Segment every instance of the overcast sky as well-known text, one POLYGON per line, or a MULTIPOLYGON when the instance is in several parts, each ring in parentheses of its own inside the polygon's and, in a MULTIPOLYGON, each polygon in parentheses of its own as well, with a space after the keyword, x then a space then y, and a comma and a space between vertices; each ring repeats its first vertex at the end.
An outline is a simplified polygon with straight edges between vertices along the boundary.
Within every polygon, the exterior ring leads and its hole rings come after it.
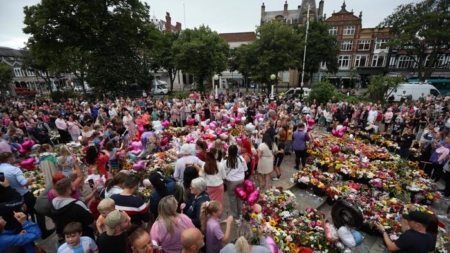
MULTIPOLYGON (((284 5, 284 0, 182 0, 145 0, 151 7, 151 17, 155 16, 158 19, 165 19, 165 12, 170 12, 172 19, 172 23, 181 22, 184 28, 190 28, 197 27, 202 24, 207 25, 217 32, 222 33, 254 31, 256 26, 259 25, 261 6, 264 1, 266 6, 266 11, 282 10, 284 5)), ((23 47, 27 37, 22 31, 24 14, 23 13, 23 6, 37 4, 41 0, 0 0, 0 22, 1 26, 0 33, 0 46, 15 48, 19 48, 23 47)), ((357 16, 361 10, 363 13, 363 27, 373 27, 380 23, 384 17, 392 13, 397 6, 406 3, 415 2, 418 0, 346 0, 347 11, 353 10, 357 16)), ((325 0, 324 12, 328 18, 334 11, 340 11, 343 2, 339 0, 325 0)), ((296 9, 301 4, 302 0, 288 0, 289 9, 296 9)), ((319 0, 315 0, 318 7, 319 0)))

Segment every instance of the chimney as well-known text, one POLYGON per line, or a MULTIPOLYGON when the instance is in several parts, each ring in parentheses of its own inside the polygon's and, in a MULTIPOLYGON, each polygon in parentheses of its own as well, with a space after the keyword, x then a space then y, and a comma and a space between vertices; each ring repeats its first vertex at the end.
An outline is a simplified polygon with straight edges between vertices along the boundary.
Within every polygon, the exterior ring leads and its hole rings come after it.
POLYGON ((301 10, 301 5, 298 5, 298 10, 301 10))
POLYGON ((287 1, 285 1, 284 8, 284 14, 285 16, 288 15, 288 5, 287 1))
POLYGON ((261 8, 261 17, 264 17, 265 15, 265 5, 263 1, 261 8))
POLYGON ((323 16, 324 4, 324 0, 321 0, 319 3, 319 11, 318 16, 321 17, 323 16))
POLYGON ((171 32, 172 28, 171 21, 170 13, 168 12, 166 12, 166 18, 165 16, 166 20, 165 27, 166 31, 171 32))
POLYGON ((179 33, 182 29, 182 24, 180 22, 176 22, 176 29, 179 33))

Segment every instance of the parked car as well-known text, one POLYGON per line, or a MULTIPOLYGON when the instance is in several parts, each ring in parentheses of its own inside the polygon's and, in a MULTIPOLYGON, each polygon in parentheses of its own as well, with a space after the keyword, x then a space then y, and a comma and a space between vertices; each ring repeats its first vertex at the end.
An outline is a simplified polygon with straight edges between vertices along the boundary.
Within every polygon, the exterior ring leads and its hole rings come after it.
MULTIPOLYGON (((291 88, 287 91, 283 93, 282 93, 281 97, 290 97, 294 94, 296 93, 299 94, 301 88, 297 87, 298 88, 291 88)), ((308 97, 311 91, 311 89, 309 88, 305 88, 304 86, 303 91, 303 96, 304 98, 308 97)))

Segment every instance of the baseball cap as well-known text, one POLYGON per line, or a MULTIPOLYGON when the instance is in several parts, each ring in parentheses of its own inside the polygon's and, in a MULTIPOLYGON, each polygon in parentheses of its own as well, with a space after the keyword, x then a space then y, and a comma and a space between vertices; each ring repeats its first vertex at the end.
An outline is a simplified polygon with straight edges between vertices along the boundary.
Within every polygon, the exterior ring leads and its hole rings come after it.
POLYGON ((403 218, 410 221, 414 221, 422 224, 425 226, 427 226, 429 222, 430 217, 428 213, 417 211, 412 211, 407 214, 403 214, 403 218))
POLYGON ((107 216, 105 220, 106 230, 107 235, 111 236, 114 235, 115 230, 117 226, 119 226, 122 222, 125 215, 122 211, 116 210, 115 210, 110 213, 107 216))

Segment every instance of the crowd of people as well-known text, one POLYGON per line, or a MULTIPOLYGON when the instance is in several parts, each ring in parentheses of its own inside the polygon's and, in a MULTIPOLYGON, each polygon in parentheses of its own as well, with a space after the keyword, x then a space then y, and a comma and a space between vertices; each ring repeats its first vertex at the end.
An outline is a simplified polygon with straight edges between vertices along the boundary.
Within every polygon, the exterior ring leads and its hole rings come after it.
MULTIPOLYGON (((3 102, 0 117, 0 176, 4 174, 4 180, 0 180, 0 252, 37 252, 33 242, 40 238, 45 239, 55 232, 47 227, 45 217, 49 217, 54 222, 58 243, 58 252, 159 252, 270 252, 261 230, 254 233, 251 226, 240 219, 241 201, 234 190, 247 179, 255 181, 261 190, 271 189, 273 181, 278 181, 283 173, 281 165, 285 156, 295 154, 295 170, 305 167, 311 122, 315 122, 317 130, 331 131, 340 125, 392 137, 400 145, 399 154, 409 160, 411 148, 423 150, 421 160, 427 163, 426 172, 435 180, 450 179, 450 173, 442 173, 449 168, 450 138, 447 134, 450 127, 449 104, 445 101, 424 100, 385 105, 378 103, 349 103, 332 98, 328 103, 306 102, 296 97, 270 100, 267 96, 241 92, 221 94, 219 98, 194 92, 187 98, 141 98, 134 100, 121 98, 91 102, 71 98, 62 104, 48 100, 29 103, 19 99, 11 99, 3 102), (173 175, 167 177, 159 171, 153 171, 146 180, 122 168, 123 160, 118 154, 138 138, 144 146, 145 154, 136 159, 146 159, 146 155, 161 151, 171 145, 163 145, 153 125, 154 121, 169 121, 173 127, 184 127, 200 136, 194 143, 182 143, 179 148, 173 175), (217 139, 209 146, 200 135, 206 131, 204 122, 227 123, 222 118, 225 114, 242 119, 241 126, 249 124, 255 126, 242 138, 217 139), (17 163, 27 155, 19 145, 28 138, 38 144, 38 166, 44 178, 45 190, 36 198, 27 187, 34 183, 32 177, 26 178, 17 163), (147 179, 153 190, 147 203, 136 194, 140 186, 144 186, 147 179), (240 223, 237 241, 229 237, 233 222, 240 223), (82 144, 81 156, 77 156, 69 144, 77 142, 82 144), (255 236, 260 238, 259 245, 250 245, 255 236), (225 192, 229 200, 229 210, 225 210, 225 192), (55 146, 59 151, 58 155, 53 152, 55 146), (32 218, 37 224, 27 220, 32 218)), ((450 186, 443 189, 445 197, 450 197, 450 186)))

